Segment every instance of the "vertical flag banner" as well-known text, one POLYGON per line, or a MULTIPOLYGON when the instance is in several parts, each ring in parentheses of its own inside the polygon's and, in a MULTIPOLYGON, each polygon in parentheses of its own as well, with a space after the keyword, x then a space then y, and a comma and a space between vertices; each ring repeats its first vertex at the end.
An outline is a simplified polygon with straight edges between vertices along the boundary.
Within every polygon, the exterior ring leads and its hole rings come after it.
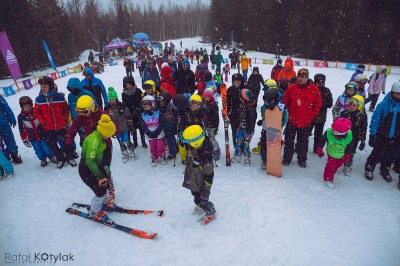
POLYGON ((30 79, 26 79, 28 80, 23 80, 22 82, 25 89, 28 90, 32 88, 33 86, 30 79))
POLYGON ((0 33, 0 49, 4 59, 5 60, 10 72, 13 79, 13 80, 17 80, 21 75, 21 73, 19 65, 17 59, 9 41, 5 31, 1 32, 0 33))
POLYGON ((53 69, 53 70, 57 71, 54 61, 50 53, 50 51, 47 44, 44 40, 42 40, 43 42, 44 48, 45 46, 46 53, 50 62, 51 66, 53 69))

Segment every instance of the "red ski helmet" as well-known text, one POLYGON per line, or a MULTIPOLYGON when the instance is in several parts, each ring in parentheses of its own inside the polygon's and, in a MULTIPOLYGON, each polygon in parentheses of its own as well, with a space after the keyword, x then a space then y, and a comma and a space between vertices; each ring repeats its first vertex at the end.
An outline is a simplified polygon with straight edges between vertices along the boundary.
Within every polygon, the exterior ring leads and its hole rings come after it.
POLYGON ((350 120, 346 118, 337 118, 332 124, 333 135, 344 135, 348 133, 352 126, 352 124, 350 120))

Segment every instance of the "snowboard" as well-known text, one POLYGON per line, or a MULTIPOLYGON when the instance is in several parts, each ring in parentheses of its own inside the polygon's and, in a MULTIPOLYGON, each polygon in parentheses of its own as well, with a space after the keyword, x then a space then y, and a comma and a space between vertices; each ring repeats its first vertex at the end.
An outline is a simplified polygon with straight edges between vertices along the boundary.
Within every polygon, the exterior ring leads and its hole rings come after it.
POLYGON ((273 176, 280 177, 282 176, 282 166, 281 149, 282 127, 282 113, 281 109, 276 105, 273 110, 267 109, 265 112, 265 116, 266 128, 267 152, 266 150, 267 157, 266 161, 267 167, 266 169, 268 174, 273 176))
POLYGON ((229 134, 228 127, 229 125, 227 113, 227 88, 225 83, 222 83, 220 87, 221 91, 222 104, 223 108, 222 113, 224 124, 225 141, 226 161, 226 166, 231 166, 230 150, 229 141, 229 134))

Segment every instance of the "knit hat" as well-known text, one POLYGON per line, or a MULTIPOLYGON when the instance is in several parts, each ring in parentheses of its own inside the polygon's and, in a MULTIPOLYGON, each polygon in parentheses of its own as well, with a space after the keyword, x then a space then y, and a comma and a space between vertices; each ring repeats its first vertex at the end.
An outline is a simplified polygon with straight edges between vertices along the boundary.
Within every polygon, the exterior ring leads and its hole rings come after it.
POLYGON ((108 99, 111 100, 117 100, 118 98, 117 93, 113 87, 109 87, 108 90, 108 99))
POLYGON ((308 79, 309 75, 309 71, 307 69, 303 68, 298 71, 297 76, 300 77, 298 76, 307 77, 308 79))
POLYGON ((103 113, 99 121, 96 129, 103 137, 104 138, 109 138, 113 135, 114 135, 116 131, 116 127, 114 123, 108 115, 104 114, 103 113))

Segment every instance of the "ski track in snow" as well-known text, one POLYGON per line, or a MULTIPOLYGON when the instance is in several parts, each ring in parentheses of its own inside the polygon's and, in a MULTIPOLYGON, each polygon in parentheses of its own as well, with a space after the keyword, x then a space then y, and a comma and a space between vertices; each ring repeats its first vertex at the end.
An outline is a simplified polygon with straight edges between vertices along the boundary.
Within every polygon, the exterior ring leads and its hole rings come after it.
MULTIPOLYGON (((0 182, 0 201, 2 205, 0 216, 1 253, 0 266, 4 263, 4 253, 31 253, 38 252, 74 254, 75 262, 56 262, 59 265, 399 265, 400 257, 398 250, 400 243, 400 193, 397 189, 397 175, 391 170, 394 181, 387 184, 379 175, 377 166, 374 181, 367 181, 363 176, 363 168, 367 157, 372 149, 368 147, 355 155, 352 178, 338 173, 335 178, 335 188, 331 190, 324 186, 322 176, 327 157, 320 159, 309 151, 307 169, 298 168, 296 155, 289 167, 283 167, 283 177, 278 178, 270 176, 260 169, 261 161, 258 154, 253 154, 250 167, 234 164, 230 167, 225 166, 223 123, 220 122, 218 139, 222 152, 216 171, 210 198, 217 210, 217 219, 206 226, 197 223, 198 217, 190 214, 194 206, 190 191, 182 187, 184 167, 177 156, 176 167, 172 167, 172 160, 165 166, 150 167, 150 153, 139 146, 136 150, 137 160, 123 164, 116 139, 114 143, 112 171, 116 188, 116 203, 125 208, 164 210, 164 217, 111 213, 110 217, 120 224, 158 234, 155 240, 144 240, 92 222, 67 214, 64 210, 74 202, 90 203, 93 193, 81 180, 76 170, 68 166, 59 171, 53 163, 43 169, 33 150, 25 147, 20 139, 17 126, 13 131, 24 162, 20 165, 14 165, 16 176, 0 182)), ((318 72, 327 75, 326 86, 332 90, 334 102, 343 90, 353 71, 332 68, 324 69, 309 67, 311 78, 318 72)), ((103 74, 97 75, 107 87, 113 86, 120 95, 125 72, 121 60, 117 66, 107 66, 103 74)), ((16 116, 20 111, 18 100, 20 96, 27 95, 35 99, 39 86, 27 91, 23 91, 7 99, 16 116)), ((212 45, 198 43, 199 38, 183 39, 184 47, 206 47, 209 53, 212 45)), ((68 93, 66 86, 69 77, 83 78, 79 73, 55 80, 61 92, 68 93)), ((257 64, 265 80, 270 76, 272 65, 257 64)), ((257 52, 247 54, 249 58, 265 58, 273 56, 257 52)), ((386 90, 388 91, 399 76, 388 76, 386 90)), ((257 144, 261 129, 257 125, 251 148, 257 144)), ((133 74, 139 88, 141 84, 138 71, 133 74)), ((331 125, 332 117, 330 109, 325 129, 331 125)), ((227 57, 229 51, 222 51, 223 57, 227 57)), ((368 112, 369 121, 373 114, 368 112)), ((262 102, 260 94, 259 108, 262 102)))

